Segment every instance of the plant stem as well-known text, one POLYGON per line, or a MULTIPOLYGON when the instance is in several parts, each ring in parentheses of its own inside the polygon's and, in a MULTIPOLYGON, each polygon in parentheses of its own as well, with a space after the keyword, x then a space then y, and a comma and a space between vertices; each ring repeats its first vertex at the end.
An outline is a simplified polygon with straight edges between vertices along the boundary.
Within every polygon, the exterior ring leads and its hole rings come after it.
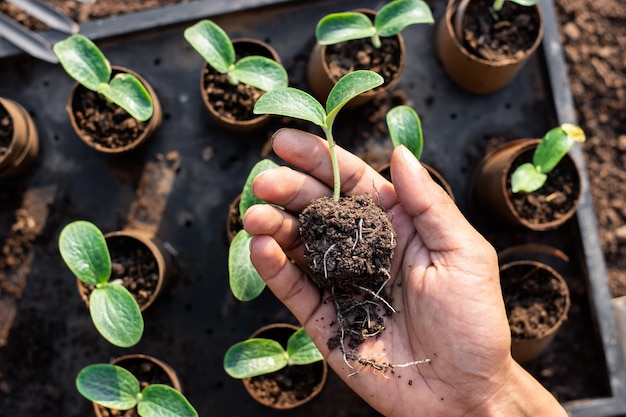
POLYGON ((329 146, 329 152, 331 161, 333 176, 333 200, 338 201, 340 196, 340 176, 339 167, 335 153, 335 144, 332 133, 332 129, 324 127, 323 129, 329 146))
POLYGON ((492 7, 493 7, 494 11, 499 12, 502 8, 505 0, 495 0, 492 7))
POLYGON ((378 49, 381 47, 381 40, 379 35, 378 34, 374 34, 372 37, 372 42, 374 47, 378 49))

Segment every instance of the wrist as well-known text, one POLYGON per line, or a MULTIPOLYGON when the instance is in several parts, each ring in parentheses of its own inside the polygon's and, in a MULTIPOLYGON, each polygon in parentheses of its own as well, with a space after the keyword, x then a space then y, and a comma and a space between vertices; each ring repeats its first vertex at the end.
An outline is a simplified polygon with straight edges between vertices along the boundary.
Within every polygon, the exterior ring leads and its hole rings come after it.
POLYGON ((536 416, 549 417, 565 417, 569 415, 553 395, 515 361, 511 361, 511 367, 510 376, 505 383, 493 396, 478 407, 467 413, 464 417, 532 417, 536 416))

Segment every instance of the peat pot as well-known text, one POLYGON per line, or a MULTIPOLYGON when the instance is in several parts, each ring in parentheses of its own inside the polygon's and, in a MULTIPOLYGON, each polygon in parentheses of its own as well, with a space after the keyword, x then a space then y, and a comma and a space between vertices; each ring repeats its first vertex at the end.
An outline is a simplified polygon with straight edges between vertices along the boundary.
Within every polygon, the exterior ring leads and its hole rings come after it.
POLYGON ((548 175, 545 185, 537 191, 530 193, 512 193, 510 180, 512 173, 519 165, 532 160, 532 156, 541 139, 519 139, 507 143, 485 156, 478 166, 470 186, 471 205, 477 214, 536 231, 543 231, 557 228, 569 220, 575 213, 581 198, 581 188, 579 168, 568 153, 548 175))
MULTIPOLYGON (((150 236, 140 230, 124 230, 104 234, 110 252, 112 267, 112 274, 111 279, 122 279, 122 285, 129 290, 137 302, 142 312, 152 305, 155 301, 166 289, 170 284, 175 274, 175 267, 173 258, 157 237, 150 236)), ((79 293, 85 304, 89 307, 89 295, 94 288, 77 279, 79 293)))
MULTIPOLYGON (((365 104, 379 94, 390 91, 399 83, 406 66, 406 57, 405 44, 401 33, 388 37, 381 37, 382 46, 377 49, 372 46, 370 38, 361 39, 344 42, 334 45, 321 45, 316 43, 309 57, 307 72, 308 82, 312 93, 321 103, 325 103, 329 93, 337 81, 348 72, 352 70, 372 70, 384 77, 384 82, 381 86, 363 93, 351 100, 345 107, 352 108, 365 104), (345 68, 341 71, 332 70, 339 67, 341 62, 336 59, 333 63, 333 56, 343 56, 342 61, 346 60, 347 55, 352 62, 351 69, 345 68), (361 64, 357 58, 357 54, 367 52, 369 59, 361 64), (384 62, 384 71, 378 70, 377 66, 384 62)), ((352 11, 363 13, 373 21, 376 15, 376 11, 369 9, 356 9, 352 11)))
POLYGON ((561 275, 548 265, 535 261, 514 261, 500 266, 500 274, 503 296, 512 337, 511 350, 513 359, 521 363, 535 359, 548 346, 567 317, 570 305, 570 296, 567 284, 561 275))
MULTIPOLYGON (((502 57, 491 52, 478 55, 478 52, 469 49, 469 44, 455 33, 455 20, 459 11, 465 9, 466 16, 477 9, 484 10, 488 15, 486 19, 493 19, 488 11, 492 1, 486 0, 448 0, 445 16, 439 21, 436 37, 436 51, 445 71, 454 82, 466 91, 477 94, 487 94, 496 92, 508 84, 537 49, 543 36, 543 19, 538 5, 530 6, 520 6, 512 2, 505 2, 501 12, 510 14, 514 23, 522 11, 529 10, 537 23, 529 36, 535 36, 534 41, 530 41, 527 48, 502 57)), ((526 30, 529 24, 519 20, 517 27, 526 30)), ((473 37, 477 39, 486 35, 474 33, 473 37)), ((477 26, 483 27, 486 23, 482 20, 477 26)))
MULTIPOLYGON (((234 133, 246 133, 259 129, 268 123, 271 117, 269 114, 255 115, 252 110, 257 100, 264 92, 258 88, 241 83, 235 86, 230 83, 226 74, 220 74, 206 62, 202 70, 200 81, 200 88, 203 101, 213 121, 222 128, 234 133)), ((242 38, 232 40, 237 61, 246 56, 261 56, 272 59, 282 65, 281 59, 275 49, 266 43, 255 39, 242 38)))
POLYGON ((143 145, 156 133, 162 122, 163 117, 161 105, 155 92, 148 82, 138 74, 131 70, 120 66, 112 66, 112 77, 121 72, 131 74, 138 78, 151 96, 153 104, 153 115, 146 122, 142 122, 129 115, 125 110, 110 102, 103 96, 87 89, 80 84, 76 84, 72 90, 66 107, 72 127, 81 140, 91 147, 101 152, 115 154, 131 151, 143 145))
MULTIPOLYGON (((328 370, 326 361, 322 360, 308 365, 288 365, 279 371, 241 380, 250 396, 263 405, 276 409, 292 409, 300 406, 308 402, 320 393, 326 382, 328 370)), ((258 329, 249 338, 267 338, 275 340, 286 349, 288 339, 300 327, 285 323, 274 323, 258 329)))
MULTIPOLYGON (((111 364, 119 366, 131 372, 139 380, 142 390, 146 385, 155 384, 162 384, 167 385, 182 393, 181 385, 176 372, 166 363, 152 356, 143 354, 130 354, 114 358, 111 362, 111 364)), ((93 403, 94 410, 97 417, 111 417, 121 415, 116 409, 113 413, 111 409, 93 403)), ((137 416, 136 407, 131 415, 137 416)))
POLYGON ((0 97, 0 179, 13 177, 21 174, 29 169, 37 158, 39 147, 38 133, 32 119, 25 109, 17 103, 9 99, 0 97))

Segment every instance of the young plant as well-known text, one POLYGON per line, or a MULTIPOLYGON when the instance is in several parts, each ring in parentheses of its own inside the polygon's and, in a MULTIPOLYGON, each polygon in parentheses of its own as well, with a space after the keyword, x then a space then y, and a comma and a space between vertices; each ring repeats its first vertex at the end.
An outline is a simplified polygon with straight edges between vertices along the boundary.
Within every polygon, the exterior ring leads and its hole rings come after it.
POLYGON ((135 345, 141 339, 144 327, 143 319, 139 306, 129 291, 121 284, 121 280, 109 281, 111 274, 111 260, 106 241, 102 233, 96 226, 89 222, 80 220, 72 222, 64 227, 60 234, 58 243, 61 256, 71 271, 85 284, 95 286, 89 297, 89 310, 94 325, 100 334, 113 345, 121 347, 129 347, 135 345))
POLYGON ((172 387, 162 384, 151 384, 142 389, 138 380, 131 372, 117 365, 105 364, 93 364, 82 369, 76 377, 76 385, 79 392, 87 399, 104 407, 117 410, 128 410, 136 406, 138 415, 142 417, 197 417, 198 413, 183 395, 172 387))
POLYGON ((423 135, 421 126, 421 122, 417 114, 411 107, 404 105, 400 105, 389 110, 386 116, 386 120, 390 137, 394 148, 402 144, 406 147, 414 154, 417 159, 420 159, 423 148, 423 135))
POLYGON ((286 350, 275 340, 263 338, 252 338, 236 343, 227 350, 224 359, 224 369, 231 377, 239 379, 249 378, 274 372, 291 365, 305 365, 323 360, 323 357, 304 329, 300 328, 289 337, 286 350))
POLYGON ((533 6, 538 3, 536 2, 539 0, 494 0, 492 7, 493 11, 498 12, 501 10, 505 2, 508 1, 515 3, 521 6, 533 6))
POLYGON ((581 128, 573 124, 565 123, 558 127, 554 128, 547 132, 535 150, 533 156, 532 163, 526 163, 519 166, 513 173, 511 179, 511 188, 514 193, 522 192, 529 193, 533 192, 541 188, 545 183, 547 179, 547 174, 551 172, 576 142, 583 143, 586 139, 585 134, 581 128))
POLYGON ((184 30, 184 37, 191 45, 206 61, 213 69, 222 74, 226 74, 230 83, 236 85, 240 82, 257 88, 264 91, 268 91, 288 85, 288 74, 281 64, 269 58, 261 56, 247 56, 237 61, 233 44, 224 30, 212 21, 208 20, 203 20, 184 30))
POLYGON ((311 122, 322 128, 328 142, 334 181, 333 186, 333 199, 338 202, 340 195, 340 181, 339 168, 334 149, 335 143, 332 131, 334 121, 339 111, 352 99, 362 93, 383 84, 383 78, 374 72, 366 70, 357 70, 346 75, 337 82, 329 94, 325 108, 313 97, 307 93, 291 87, 280 88, 266 93, 259 98, 254 108, 254 114, 272 114, 297 118, 311 122))
POLYGON ((151 96, 138 78, 131 74, 121 73, 111 79, 112 70, 109 62, 99 48, 89 39, 83 35, 77 34, 58 42, 53 46, 53 50, 66 72, 81 85, 90 90, 101 94, 107 99, 125 110, 133 117, 141 121, 147 121, 153 114, 153 104, 151 96))
MULTIPOLYGON (((465 13, 469 4, 470 0, 461 0, 454 15, 454 29, 456 37, 460 42, 463 38, 463 30, 462 26, 465 13)), ((495 0, 489 8, 490 13, 495 21, 499 20, 498 12, 499 12, 507 1, 523 6, 529 7, 537 4, 538 0, 495 0)))
MULTIPOLYGON (((262 292, 265 287, 265 283, 258 274, 250 260, 250 251, 249 247, 252 236, 244 230, 240 230, 236 235, 229 247, 228 261, 229 279, 229 285, 234 296, 241 301, 248 301, 254 299, 262 292)), ((274 168, 278 166, 276 163, 268 159, 263 159, 255 164, 249 174, 242 190, 239 208, 239 214, 242 219, 249 207, 255 204, 268 204, 257 198, 252 191, 252 184, 257 175, 266 170, 274 168)))
POLYGON ((423 0, 394 0, 381 8, 377 13, 373 23, 366 14, 358 12, 346 12, 329 14, 319 21, 316 28, 316 34, 317 42, 322 45, 330 45, 352 40, 367 38, 371 38, 373 46, 377 48, 381 46, 381 37, 387 37, 395 35, 411 24, 427 23, 432 24, 434 20, 429 6, 423 0))

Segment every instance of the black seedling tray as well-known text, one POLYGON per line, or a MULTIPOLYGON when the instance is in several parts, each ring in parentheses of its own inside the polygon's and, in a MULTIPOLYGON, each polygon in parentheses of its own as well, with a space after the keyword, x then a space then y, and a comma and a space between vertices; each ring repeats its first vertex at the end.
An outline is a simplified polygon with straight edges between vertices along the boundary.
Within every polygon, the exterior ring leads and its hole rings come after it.
MULTIPOLYGON (((206 0, 85 23, 80 31, 97 42, 113 65, 123 65, 143 75, 156 90, 166 115, 160 131, 148 145, 128 157, 103 155, 82 144, 72 131, 64 108, 73 82, 60 67, 32 59, 4 41, 0 41, 0 96, 20 102, 32 115, 40 135, 41 151, 35 167, 27 176, 0 182, 0 243, 14 238, 28 219, 23 208, 36 223, 32 246, 24 243, 26 262, 16 271, 8 271, 16 290, 0 289, 0 328, 9 331, 5 347, 0 347, 0 416, 86 416, 92 413, 91 404, 75 392, 74 377, 83 366, 132 352, 152 354, 175 367, 189 400, 203 416, 268 415, 279 414, 252 401, 239 381, 229 378, 222 369, 223 354, 230 345, 249 336, 257 327, 274 321, 293 322, 293 317, 266 289, 260 298, 244 304, 235 300, 228 289, 226 223, 228 205, 240 191, 250 168, 263 156, 274 157, 266 148, 272 131, 281 126, 280 120, 254 135, 234 135, 221 130, 210 121, 199 92, 202 58, 184 41, 183 30, 201 18, 212 18, 233 37, 250 37, 266 41, 276 48, 289 72, 292 85, 307 89, 304 73, 316 23, 325 14, 362 7, 378 9, 383 3, 369 0, 329 1, 222 1, 206 0), (181 274, 167 295, 145 313, 146 331, 140 344, 130 349, 115 349, 96 333, 71 275, 58 256, 57 238, 62 226, 78 218, 90 220, 106 232, 138 224, 154 229, 176 256, 181 274), (10 304, 18 307, 14 317, 2 309, 10 304)), ((421 118, 425 137, 424 161, 440 171, 452 187, 459 206, 500 251, 510 244, 539 243, 558 248, 571 259, 556 266, 571 286, 572 306, 568 319, 547 351, 525 367, 562 401, 573 416, 608 416, 626 412, 626 376, 586 174, 583 178, 583 199, 576 218, 556 232, 532 233, 488 225, 468 207, 467 189, 472 172, 489 140, 538 137, 562 122, 576 123, 552 2, 541 0, 546 30, 542 46, 510 85, 494 95, 479 97, 462 92, 446 77, 434 53, 435 26, 413 25, 403 32, 407 46, 407 70, 389 101, 408 99, 421 118)), ((314 400, 298 409, 281 413, 296 416, 378 416, 331 371, 325 390, 314 400)), ((339 117, 337 138, 340 145, 358 152, 391 147, 379 130, 381 121, 366 117, 375 110, 371 106, 339 117)), ((444 0, 429 2, 437 21, 444 15, 444 0)), ((571 151, 577 162, 585 169, 581 147, 571 151)), ((59 34, 48 30, 42 34, 51 41, 59 40, 59 34)))

